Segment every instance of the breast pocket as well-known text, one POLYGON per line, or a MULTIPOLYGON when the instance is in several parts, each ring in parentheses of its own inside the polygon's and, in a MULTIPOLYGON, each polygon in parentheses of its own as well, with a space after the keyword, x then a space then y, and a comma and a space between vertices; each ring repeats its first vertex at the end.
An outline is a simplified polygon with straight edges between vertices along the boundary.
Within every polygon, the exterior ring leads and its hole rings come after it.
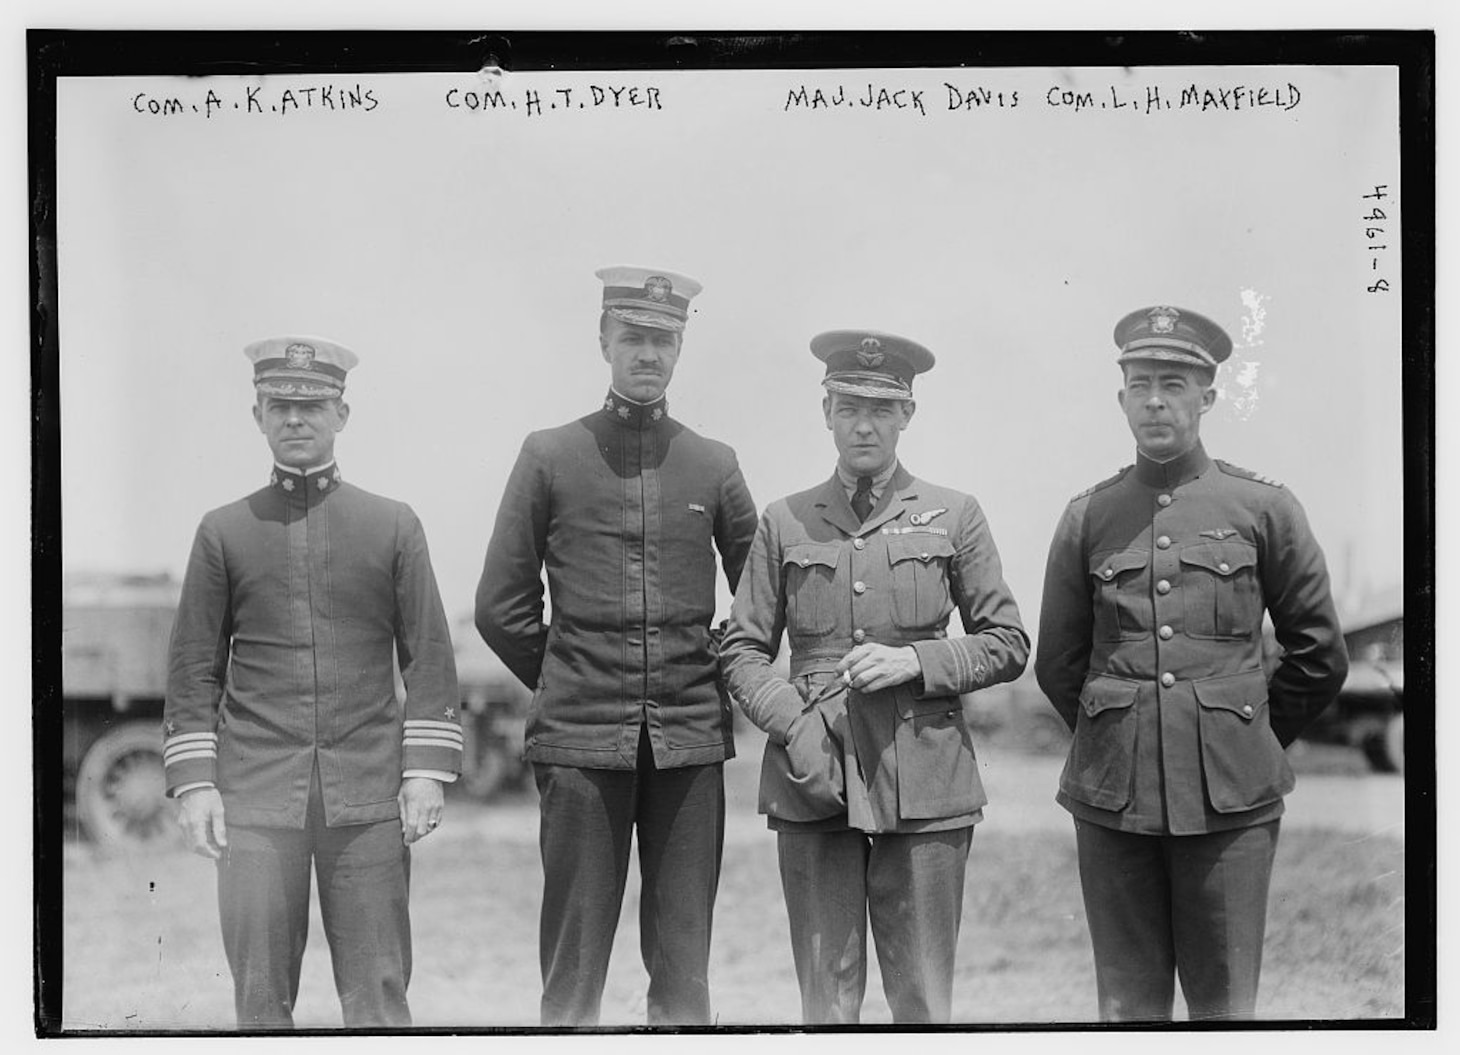
POLYGON ((835 577, 841 547, 834 543, 801 543, 788 546, 784 552, 783 563, 788 631, 794 635, 821 636, 835 629, 837 596, 835 577))
POLYGON ((1089 567, 1094 599, 1094 634, 1097 641, 1128 641, 1148 636, 1153 613, 1149 595, 1148 554, 1145 550, 1129 549, 1092 554, 1089 567))
POLYGON ((889 537, 887 545, 892 580, 893 622, 901 628, 918 629, 938 626, 952 608, 949 586, 949 562, 956 551, 947 536, 914 534, 889 537))
POLYGON ((1257 555, 1255 546, 1244 541, 1232 541, 1203 543, 1185 547, 1180 553, 1186 634, 1201 638, 1249 638, 1259 630, 1262 616, 1262 599, 1257 577, 1257 555))

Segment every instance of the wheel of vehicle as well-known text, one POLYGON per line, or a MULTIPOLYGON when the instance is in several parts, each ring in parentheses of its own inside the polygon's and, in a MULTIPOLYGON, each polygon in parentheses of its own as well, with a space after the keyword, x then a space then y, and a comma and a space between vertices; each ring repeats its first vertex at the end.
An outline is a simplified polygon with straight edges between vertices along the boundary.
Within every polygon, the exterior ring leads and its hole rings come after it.
POLYGON ((1404 730, 1403 713, 1393 715, 1390 719, 1382 736, 1385 756, 1391 771, 1400 773, 1404 773, 1404 730))
POLYGON ((175 806, 166 796, 162 759, 161 730, 152 722, 134 721, 115 727, 95 742, 83 758, 76 777, 76 804, 78 816, 87 834, 99 844, 142 847, 157 845, 176 837, 175 806))

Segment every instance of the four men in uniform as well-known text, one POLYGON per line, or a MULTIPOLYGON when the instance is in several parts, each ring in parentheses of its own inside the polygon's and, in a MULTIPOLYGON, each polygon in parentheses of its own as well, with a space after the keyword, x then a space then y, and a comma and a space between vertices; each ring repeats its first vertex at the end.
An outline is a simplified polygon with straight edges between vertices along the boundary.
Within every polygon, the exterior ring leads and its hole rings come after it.
MULTIPOLYGON (((811 341, 825 367, 823 412, 839 456, 830 480, 773 504, 759 521, 733 451, 668 417, 666 397, 697 282, 665 270, 606 268, 598 341, 612 384, 599 411, 526 438, 500 504, 476 597, 476 627, 533 696, 524 745, 541 797, 543 1025, 594 1026, 636 836, 649 1023, 709 1025, 708 949, 724 839, 723 762, 734 754, 729 697, 767 734, 758 805, 774 831, 805 1022, 857 1023, 865 988, 868 917, 895 1021, 948 1022, 966 862, 985 798, 959 696, 1019 676, 1030 647, 982 510, 974 497, 914 478, 895 456, 915 409, 911 381, 934 361, 918 343, 878 331, 834 330, 811 341), (715 629, 716 553, 735 598, 727 634, 715 629), (790 681, 773 666, 784 633, 790 645, 790 681), (965 633, 947 633, 955 609, 965 633)), ((1036 663, 1039 683, 1075 734, 1057 799, 1073 813, 1102 1019, 1168 1019, 1178 974, 1193 1019, 1253 1014, 1277 821, 1294 779, 1282 751, 1337 692, 1347 666, 1321 552, 1287 489, 1205 455, 1198 431, 1231 340, 1196 312, 1162 306, 1131 313, 1117 326, 1123 407, 1137 444, 1137 464, 1072 500, 1050 546, 1036 663), (1284 654, 1271 678, 1262 669, 1262 613, 1269 612, 1284 654)), ((254 344, 256 420, 276 459, 268 488, 205 516, 194 543, 173 638, 163 747, 168 786, 193 849, 218 860, 220 912, 241 1027, 289 1026, 306 936, 312 860, 347 1026, 407 1025, 409 843, 435 829, 462 754, 452 648, 420 526, 409 508, 344 484, 333 459, 334 438, 350 417, 341 395, 354 353, 320 338, 282 337, 254 344), (407 689, 403 711, 394 698, 392 648, 407 689)))

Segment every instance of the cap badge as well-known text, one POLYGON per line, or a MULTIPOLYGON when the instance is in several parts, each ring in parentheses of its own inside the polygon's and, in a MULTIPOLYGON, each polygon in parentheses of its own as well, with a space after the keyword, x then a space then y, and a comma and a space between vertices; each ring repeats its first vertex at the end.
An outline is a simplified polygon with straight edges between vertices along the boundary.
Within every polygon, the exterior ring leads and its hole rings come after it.
POLYGON ((1152 332, 1156 334, 1169 334, 1174 332, 1177 319, 1181 313, 1172 307, 1158 307, 1151 310, 1149 314, 1151 320, 1152 332))
POLYGON ((858 360, 864 367, 873 368, 881 366, 885 359, 881 343, 876 337, 866 337, 861 341, 861 345, 856 354, 858 360))
POLYGON ((646 294, 651 301, 665 303, 672 289, 672 284, 668 279, 661 276, 652 276, 645 280, 644 289, 646 294))
POLYGON ((289 344, 285 351, 287 364, 290 369, 310 369, 316 353, 314 347, 306 343, 298 342, 289 344))

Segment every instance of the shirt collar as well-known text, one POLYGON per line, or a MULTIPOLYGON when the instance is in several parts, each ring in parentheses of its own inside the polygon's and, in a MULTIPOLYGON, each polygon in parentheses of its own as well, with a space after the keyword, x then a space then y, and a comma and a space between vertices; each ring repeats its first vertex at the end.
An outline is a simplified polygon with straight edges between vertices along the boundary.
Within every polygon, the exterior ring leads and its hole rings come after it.
MULTIPOLYGON (((888 483, 895 474, 900 464, 895 457, 890 464, 872 477, 871 497, 874 503, 880 500, 882 494, 888 483)), ((858 477, 852 474, 838 461, 836 465, 836 476, 850 497, 856 491, 858 477)))
POLYGON ((301 470, 275 463, 270 473, 270 485, 288 494, 295 495, 325 495, 338 488, 341 482, 341 476, 336 462, 332 460, 324 465, 306 470, 301 470))
POLYGON ((1168 490, 1197 479, 1212 463, 1199 441, 1192 449, 1166 462, 1156 462, 1138 451, 1135 472, 1137 480, 1149 486, 1168 490))
POLYGON ((623 396, 611 387, 602 406, 603 413, 611 419, 630 428, 643 429, 654 426, 667 418, 667 396, 663 395, 650 403, 640 403, 623 396))

